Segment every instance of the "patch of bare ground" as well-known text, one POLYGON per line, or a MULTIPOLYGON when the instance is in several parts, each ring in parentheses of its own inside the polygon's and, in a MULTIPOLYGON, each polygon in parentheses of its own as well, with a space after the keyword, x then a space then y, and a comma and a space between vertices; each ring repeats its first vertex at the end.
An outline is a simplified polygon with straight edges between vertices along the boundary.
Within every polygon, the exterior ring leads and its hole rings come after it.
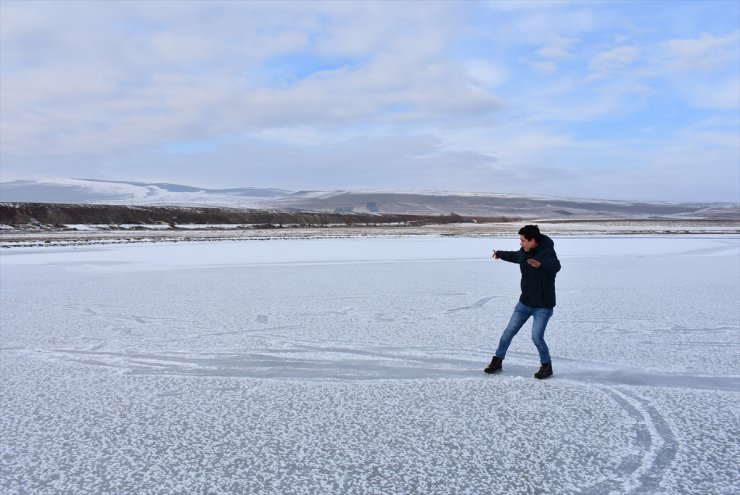
POLYGON ((414 225, 409 223, 397 224, 340 224, 319 226, 287 225, 240 225, 236 226, 208 225, 181 227, 168 225, 155 227, 107 225, 83 226, 5 226, 0 232, 0 248, 19 247, 64 246, 152 242, 189 242, 332 238, 414 236, 434 235, 467 237, 476 236, 515 236, 524 223, 538 223, 542 231, 549 234, 562 236, 599 235, 699 235, 740 234, 740 221, 728 220, 591 220, 564 221, 543 219, 539 220, 528 219, 506 222, 469 222, 414 225))

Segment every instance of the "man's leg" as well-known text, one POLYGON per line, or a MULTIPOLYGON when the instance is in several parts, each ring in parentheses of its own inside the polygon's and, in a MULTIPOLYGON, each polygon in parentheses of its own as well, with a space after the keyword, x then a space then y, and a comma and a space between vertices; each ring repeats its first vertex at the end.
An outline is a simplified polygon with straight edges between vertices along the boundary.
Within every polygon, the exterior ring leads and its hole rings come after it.
POLYGON ((516 306, 508 324, 500 339, 498 348, 495 353, 495 356, 503 360, 511 343, 511 341, 531 315, 531 308, 519 302, 516 306))
POLYGON ((551 360, 548 347, 544 339, 544 334, 549 320, 553 314, 553 310, 546 308, 537 308, 532 310, 532 314, 534 318, 532 329, 532 340, 538 351, 541 365, 551 363, 551 360))
POLYGON ((544 335, 547 324, 550 318, 553 314, 553 309, 539 308, 533 311, 534 319, 532 330, 532 339, 538 350, 540 358, 541 366, 534 377, 538 379, 544 379, 552 376, 553 372, 549 350, 544 339, 544 335))

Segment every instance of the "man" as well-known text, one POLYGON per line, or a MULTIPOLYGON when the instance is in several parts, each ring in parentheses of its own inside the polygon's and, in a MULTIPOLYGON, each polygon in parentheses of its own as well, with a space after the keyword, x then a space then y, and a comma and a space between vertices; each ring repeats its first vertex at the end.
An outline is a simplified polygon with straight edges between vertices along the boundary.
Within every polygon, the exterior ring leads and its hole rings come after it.
POLYGON ((483 372, 490 374, 501 371, 502 363, 513 338, 529 318, 533 316, 532 339, 538 351, 541 365, 540 370, 534 375, 538 380, 552 376, 553 372, 549 350, 544 338, 546 326, 553 313, 553 309, 556 303, 555 290, 555 278, 561 266, 554 249, 554 242, 548 236, 541 234, 537 225, 527 225, 519 230, 521 250, 517 251, 493 251, 493 258, 519 264, 521 275, 521 295, 509 322, 500 339, 498 348, 489 365, 483 372))

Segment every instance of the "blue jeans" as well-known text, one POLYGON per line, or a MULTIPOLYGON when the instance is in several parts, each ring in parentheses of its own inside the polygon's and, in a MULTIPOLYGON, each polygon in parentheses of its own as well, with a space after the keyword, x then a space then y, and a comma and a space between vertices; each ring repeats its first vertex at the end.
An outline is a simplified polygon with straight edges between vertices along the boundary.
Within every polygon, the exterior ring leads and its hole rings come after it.
POLYGON ((544 335, 547 324, 553 313, 553 309, 547 308, 537 308, 531 307, 519 302, 516 306, 508 325, 501 336, 498 348, 494 354, 503 360, 513 338, 532 315, 534 318, 531 337, 539 353, 540 363, 550 363, 551 360, 548 347, 544 339, 544 335))

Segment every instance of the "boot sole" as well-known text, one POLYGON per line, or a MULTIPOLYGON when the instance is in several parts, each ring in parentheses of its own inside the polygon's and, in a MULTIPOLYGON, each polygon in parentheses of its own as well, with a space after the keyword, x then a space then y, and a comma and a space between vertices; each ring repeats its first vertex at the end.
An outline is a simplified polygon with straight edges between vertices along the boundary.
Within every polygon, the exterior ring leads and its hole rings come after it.
POLYGON ((486 369, 483 369, 484 373, 489 374, 494 374, 498 373, 502 371, 502 369, 499 369, 490 371, 486 369))

